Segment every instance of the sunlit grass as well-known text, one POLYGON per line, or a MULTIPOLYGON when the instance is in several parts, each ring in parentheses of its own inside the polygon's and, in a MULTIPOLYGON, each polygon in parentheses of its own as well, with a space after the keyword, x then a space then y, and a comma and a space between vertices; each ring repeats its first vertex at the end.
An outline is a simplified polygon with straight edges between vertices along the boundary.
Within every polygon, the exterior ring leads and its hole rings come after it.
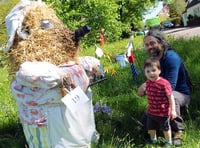
MULTIPOLYGON (((100 102, 107 105, 111 110, 111 115, 95 113, 95 118, 97 129, 101 136, 99 144, 93 144, 92 147, 109 148, 124 147, 122 148, 144 147, 148 148, 152 147, 156 147, 149 144, 147 140, 144 137, 139 121, 140 117, 146 108, 147 102, 146 97, 139 97, 136 92, 138 87, 145 79, 142 68, 143 62, 147 55, 143 49, 142 40, 142 36, 140 36, 135 38, 135 49, 134 51, 136 58, 135 64, 136 68, 140 73, 137 77, 136 81, 133 81, 130 65, 126 62, 126 67, 122 67, 113 59, 116 55, 124 53, 127 49, 125 47, 130 39, 124 40, 110 44, 107 44, 103 46, 99 46, 103 50, 110 54, 111 60, 106 57, 100 58, 103 67, 109 66, 115 69, 116 73, 111 73, 111 71, 105 74, 107 80, 92 87, 93 93, 93 104, 100 102)), ((200 43, 200 39, 193 39, 189 41, 181 40, 174 40, 170 41, 177 51, 183 58, 195 85, 195 89, 192 95, 191 103, 189 107, 189 111, 185 118, 186 120, 186 130, 184 143, 182 147, 188 148, 199 147, 200 129, 199 123, 200 121, 200 102, 199 85, 200 79, 199 54, 200 50, 197 48, 200 43)), ((0 114, 1 118, 0 119, 0 143, 10 143, 17 148, 21 148, 25 143, 22 130, 19 123, 18 118, 16 103, 11 94, 10 85, 11 80, 7 70, 7 62, 5 58, 1 57, 0 80, 0 114)), ((95 46, 81 50, 81 56, 88 55, 95 56, 95 46)))

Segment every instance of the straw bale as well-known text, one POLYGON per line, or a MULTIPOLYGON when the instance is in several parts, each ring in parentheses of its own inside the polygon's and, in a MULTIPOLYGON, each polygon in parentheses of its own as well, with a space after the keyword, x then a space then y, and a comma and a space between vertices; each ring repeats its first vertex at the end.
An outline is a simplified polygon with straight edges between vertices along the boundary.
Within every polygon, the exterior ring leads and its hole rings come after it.
POLYGON ((18 70, 20 65, 26 61, 47 61, 53 64, 58 65, 65 63, 71 60, 73 61, 77 61, 79 47, 79 43, 76 43, 73 41, 74 31, 69 29, 56 15, 55 11, 51 7, 44 4, 45 5, 40 5, 28 8, 25 15, 22 25, 29 29, 29 34, 28 39, 24 40, 20 39, 16 34, 15 38, 14 43, 9 54, 9 56, 11 67, 11 71, 14 72, 18 70), (53 28, 43 29, 41 27, 41 21, 46 19, 51 20, 55 26, 53 28))

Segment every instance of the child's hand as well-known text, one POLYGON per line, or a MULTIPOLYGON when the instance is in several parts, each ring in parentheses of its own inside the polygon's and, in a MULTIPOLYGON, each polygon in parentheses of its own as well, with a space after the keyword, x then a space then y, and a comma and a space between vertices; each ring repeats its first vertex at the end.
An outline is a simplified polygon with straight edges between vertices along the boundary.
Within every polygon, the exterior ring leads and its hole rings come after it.
POLYGON ((172 111, 171 114, 171 118, 172 120, 176 118, 177 116, 176 111, 172 111))
POLYGON ((146 95, 146 83, 143 83, 138 89, 137 93, 139 96, 143 96, 146 95))

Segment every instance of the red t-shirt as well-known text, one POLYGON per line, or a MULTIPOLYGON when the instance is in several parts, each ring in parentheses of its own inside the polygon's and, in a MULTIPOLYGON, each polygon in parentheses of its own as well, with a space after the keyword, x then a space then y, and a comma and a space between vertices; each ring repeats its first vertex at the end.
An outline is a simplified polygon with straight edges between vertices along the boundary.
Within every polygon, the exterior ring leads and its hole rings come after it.
POLYGON ((172 90, 171 85, 167 80, 161 77, 160 79, 154 82, 153 82, 149 80, 146 81, 146 88, 148 99, 148 111, 147 109, 148 114, 149 114, 162 117, 167 116, 169 116, 171 112, 171 110, 168 98, 167 99, 167 95, 171 95, 172 94, 172 90))

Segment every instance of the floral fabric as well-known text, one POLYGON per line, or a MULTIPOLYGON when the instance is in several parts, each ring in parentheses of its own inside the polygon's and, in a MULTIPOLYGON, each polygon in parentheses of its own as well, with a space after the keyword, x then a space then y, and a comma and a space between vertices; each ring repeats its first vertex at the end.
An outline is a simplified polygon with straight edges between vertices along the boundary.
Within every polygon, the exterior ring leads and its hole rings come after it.
POLYGON ((82 66, 74 63, 75 62, 70 62, 57 67, 56 66, 53 72, 53 68, 52 64, 42 63, 38 65, 32 61, 29 66, 27 63, 26 70, 21 68, 16 75, 16 79, 12 83, 11 87, 13 96, 17 102, 18 106, 19 117, 23 127, 24 132, 29 148, 63 148, 68 147, 73 148, 77 147, 82 148, 89 148, 93 137, 94 133, 96 133, 95 126, 93 109, 92 102, 92 94, 88 92, 89 79, 86 74, 82 66), (73 83, 77 86, 81 87, 87 94, 90 99, 87 102, 80 106, 80 109, 74 112, 66 107, 62 102, 61 85, 62 81, 61 78, 65 75, 70 76, 73 83), (30 65, 34 65, 35 68, 39 66, 37 73, 34 68, 30 65), (46 84, 34 85, 40 83, 44 83, 46 84), (46 73, 49 77, 44 77, 46 73), (52 69, 49 71, 50 66, 52 69))

